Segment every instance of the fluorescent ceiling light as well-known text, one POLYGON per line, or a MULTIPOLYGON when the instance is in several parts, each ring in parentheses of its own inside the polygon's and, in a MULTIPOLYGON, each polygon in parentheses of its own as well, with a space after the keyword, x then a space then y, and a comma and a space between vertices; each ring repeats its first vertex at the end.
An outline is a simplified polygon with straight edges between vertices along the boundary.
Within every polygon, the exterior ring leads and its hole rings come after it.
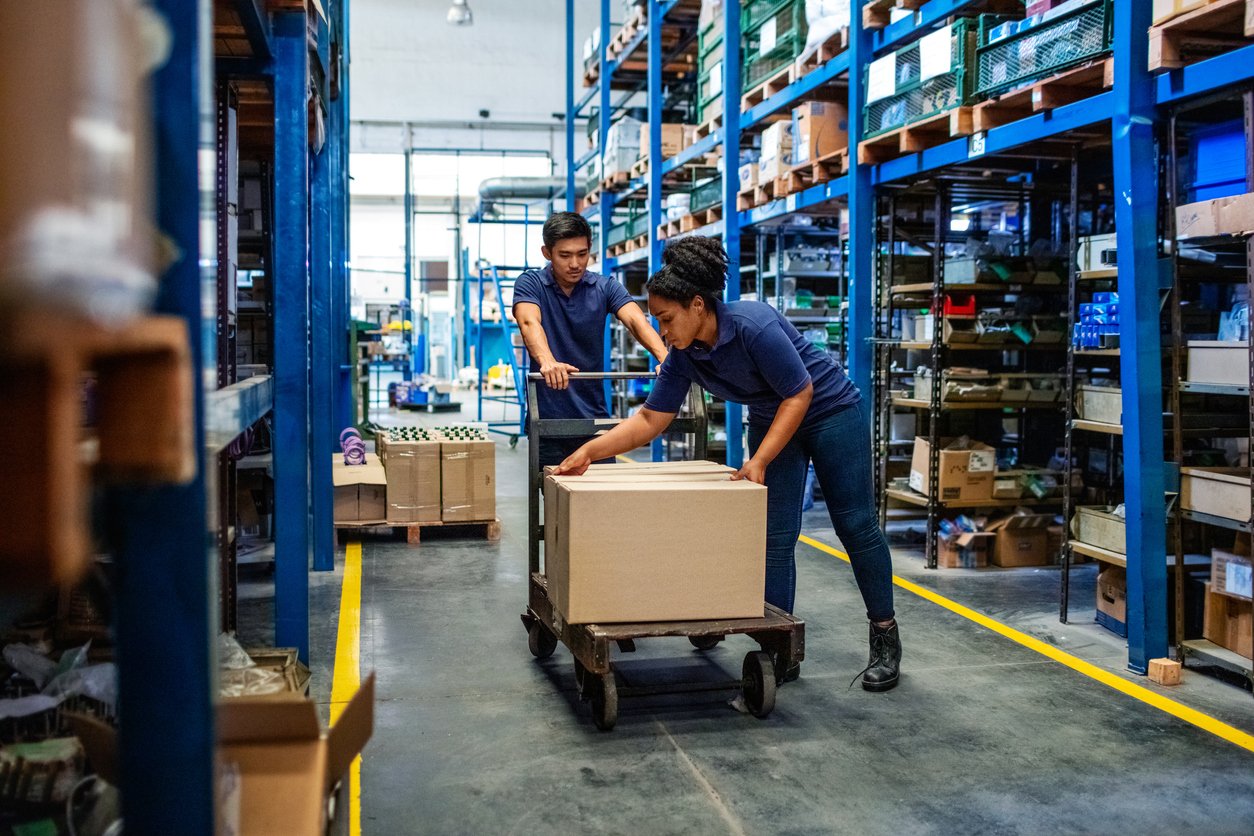
POLYGON ((468 26, 473 25, 473 15, 471 10, 468 5, 468 0, 452 0, 452 4, 448 10, 446 19, 450 25, 463 26, 468 26))

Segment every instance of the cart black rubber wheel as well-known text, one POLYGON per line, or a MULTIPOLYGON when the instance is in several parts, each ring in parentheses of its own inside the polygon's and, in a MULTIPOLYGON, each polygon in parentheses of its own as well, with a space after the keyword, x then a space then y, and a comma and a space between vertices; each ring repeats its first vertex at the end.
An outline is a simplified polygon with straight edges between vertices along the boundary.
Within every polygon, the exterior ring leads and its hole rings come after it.
POLYGON ((718 644, 722 642, 724 637, 719 635, 711 636, 690 636, 689 640, 693 647, 701 651, 708 651, 714 649, 718 644))
POLYGON ((528 643, 531 654, 537 659, 546 659, 554 653, 557 645, 557 639, 540 621, 534 621, 528 631, 528 643))
POLYGON ((519 441, 519 435, 511 435, 509 442, 510 449, 516 449, 519 441))
POLYGON ((615 674, 611 671, 594 680, 592 684, 593 692, 591 701, 594 723, 600 731, 609 731, 613 729, 618 717, 618 697, 615 674))
POLYGON ((746 654, 742 669, 742 684, 744 701, 752 714, 760 719, 768 716, 774 708, 776 697, 776 680, 773 662, 769 653, 762 651, 752 651, 746 654))

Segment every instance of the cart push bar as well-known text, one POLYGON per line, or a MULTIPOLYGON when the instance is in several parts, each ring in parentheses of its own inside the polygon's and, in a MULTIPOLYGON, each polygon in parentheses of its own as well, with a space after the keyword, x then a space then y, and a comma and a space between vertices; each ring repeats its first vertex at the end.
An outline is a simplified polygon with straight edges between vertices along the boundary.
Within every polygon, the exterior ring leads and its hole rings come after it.
MULTIPOLYGON (((572 438, 587 437, 612 428, 623 421, 619 418, 543 418, 539 412, 537 394, 538 384, 544 380, 543 375, 537 372, 527 374, 527 404, 529 415, 527 434, 530 477, 529 504, 529 572, 540 572, 540 542, 545 538, 540 518, 540 492, 542 488, 543 475, 540 463, 540 442, 542 438, 572 438)), ((676 418, 668 427, 667 432, 682 432, 694 435, 694 458, 698 460, 706 458, 708 422, 703 391, 698 385, 692 384, 687 405, 691 414, 676 418)), ((623 381, 628 380, 655 380, 655 372, 573 372, 567 376, 572 380, 623 381)))

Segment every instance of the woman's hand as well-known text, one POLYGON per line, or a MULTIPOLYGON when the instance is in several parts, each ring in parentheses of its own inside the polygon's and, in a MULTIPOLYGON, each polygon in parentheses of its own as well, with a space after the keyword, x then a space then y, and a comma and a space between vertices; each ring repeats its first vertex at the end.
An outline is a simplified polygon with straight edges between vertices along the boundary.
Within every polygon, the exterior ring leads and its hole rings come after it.
POLYGON ((584 474, 590 465, 592 460, 583 447, 581 447, 565 459, 556 469, 553 475, 563 475, 580 476, 584 474))
POLYGON ((747 462, 731 477, 732 481, 747 480, 761 485, 765 485, 765 479, 766 465, 754 457, 747 462))

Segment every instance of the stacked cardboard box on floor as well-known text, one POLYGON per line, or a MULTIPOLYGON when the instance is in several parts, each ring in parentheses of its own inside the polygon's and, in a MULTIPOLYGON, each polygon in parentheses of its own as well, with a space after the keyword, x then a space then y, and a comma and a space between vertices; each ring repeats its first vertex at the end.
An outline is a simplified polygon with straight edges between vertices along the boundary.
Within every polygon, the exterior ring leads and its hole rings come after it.
POLYGON ((378 456, 368 453, 364 465, 345 465, 343 454, 334 456, 332 468, 333 497, 333 519, 335 524, 382 524, 386 522, 388 513, 387 500, 387 479, 383 465, 378 456))
POLYGON ((419 522, 473 522, 494 520, 496 515, 495 472, 495 445, 481 428, 463 425, 454 425, 434 429, 406 428, 380 431, 377 436, 377 444, 386 474, 387 494, 386 522, 399 525, 419 522))
POLYGON ((441 431, 441 518, 446 522, 462 522, 492 520, 496 514, 495 471, 495 445, 482 431, 471 428, 446 428, 441 431))
POLYGON ((382 431, 377 434, 377 445, 387 476, 387 519, 389 523, 402 524, 417 522, 433 522, 441 520, 441 440, 438 434, 425 430, 407 431, 382 431))
POLYGON ((550 600, 568 623, 609 623, 761 617, 763 613, 766 525, 766 487, 746 481, 730 481, 732 469, 708 462, 593 465, 584 476, 547 476, 544 484, 545 564, 550 600), (622 520, 646 520, 625 537, 621 531, 622 520))

